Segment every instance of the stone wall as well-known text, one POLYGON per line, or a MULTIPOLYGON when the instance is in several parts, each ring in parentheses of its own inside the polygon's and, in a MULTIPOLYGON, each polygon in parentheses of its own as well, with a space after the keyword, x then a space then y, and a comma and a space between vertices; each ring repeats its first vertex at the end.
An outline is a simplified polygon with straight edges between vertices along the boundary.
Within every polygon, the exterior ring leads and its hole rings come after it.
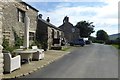
POLYGON ((2 15, 3 17, 2 7, 3 7, 1 3, 0 4, 0 80, 2 78, 3 72, 3 59, 2 48, 1 44, 2 46, 2 15))
POLYGON ((51 49, 53 41, 52 36, 52 28, 48 27, 47 26, 48 30, 47 28, 48 32, 48 42, 47 40, 48 44, 48 49, 51 49))
POLYGON ((42 41, 47 42, 47 25, 40 20, 38 18, 38 22, 36 32, 36 39, 41 42, 44 42, 42 41))
POLYGON ((78 39, 79 37, 79 29, 73 26, 74 25, 70 23, 69 20, 70 19, 66 20, 65 20, 63 24, 60 26, 58 27, 64 32, 64 36, 67 42, 70 42, 74 40, 74 39, 78 39))
MULTIPOLYGON (((46 44, 47 42, 47 48, 50 49, 51 49, 51 48, 53 45, 53 40, 54 38, 58 38, 57 33, 58 31, 59 33, 60 38, 62 34, 62 31, 61 31, 57 28, 56 27, 51 25, 51 24, 46 22, 46 21, 42 19, 38 19, 38 24, 36 34, 37 40, 43 42, 43 40, 46 44), (52 37, 52 30, 54 30, 54 37, 52 37)), ((60 44, 61 44, 61 43, 60 42, 60 44)))
POLYGON ((62 32, 61 31, 54 28, 48 26, 48 49, 52 49, 50 48, 54 46, 53 44, 52 46, 53 40, 55 38, 57 38, 55 39, 60 38, 60 43, 57 45, 61 45, 61 38, 62 32), (52 30, 54 30, 54 37, 53 39, 52 36, 52 30), (59 35, 58 37, 58 33, 59 31, 59 35))
POLYGON ((24 22, 20 22, 18 19, 19 15, 18 10, 22 10, 22 11, 26 13, 24 14, 27 14, 30 19, 30 31, 34 31, 35 32, 36 31, 37 23, 37 18, 38 12, 30 7, 27 7, 29 6, 23 3, 19 2, 15 1, 17 2, 12 2, 6 3, 4 8, 3 11, 4 15, 3 22, 3 32, 5 36, 8 35, 10 45, 11 44, 13 44, 15 40, 14 39, 14 30, 20 38, 21 37, 22 37, 24 33, 25 22, 24 24, 24 22), (6 34, 7 33, 9 34, 6 34))
MULTIPOLYGON (((3 50, 2 44, 3 40, 2 42, 3 36, 4 29, 5 30, 10 31, 10 38, 11 42, 10 40, 11 44, 13 40, 14 35, 13 37, 13 32, 12 28, 15 28, 16 32, 18 32, 19 35, 19 30, 23 31, 24 25, 23 27, 24 24, 17 22, 17 16, 16 18, 17 14, 16 16, 17 11, 15 10, 17 10, 17 6, 14 6, 16 5, 12 3, 20 4, 18 2, 14 2, 14 0, 0 0, 0 80, 2 79, 3 73, 3 65, 4 67, 3 61, 3 57, 2 48, 3 50)), ((37 13, 37 12, 32 10, 33 9, 28 9, 31 11, 29 11, 27 12, 30 18, 31 18, 31 22, 32 22, 30 25, 31 28, 30 29, 35 31, 36 30, 37 22, 36 24, 37 19, 36 21, 37 13), (28 13, 30 12, 31 14, 28 13)))

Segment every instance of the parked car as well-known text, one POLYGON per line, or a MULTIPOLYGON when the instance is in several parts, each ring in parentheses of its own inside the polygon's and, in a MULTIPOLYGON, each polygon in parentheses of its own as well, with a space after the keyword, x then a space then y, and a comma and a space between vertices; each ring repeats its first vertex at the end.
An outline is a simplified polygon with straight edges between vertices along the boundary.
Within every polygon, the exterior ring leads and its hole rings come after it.
POLYGON ((85 45, 85 41, 82 39, 77 39, 70 42, 71 47, 72 46, 77 45, 84 46, 85 45))

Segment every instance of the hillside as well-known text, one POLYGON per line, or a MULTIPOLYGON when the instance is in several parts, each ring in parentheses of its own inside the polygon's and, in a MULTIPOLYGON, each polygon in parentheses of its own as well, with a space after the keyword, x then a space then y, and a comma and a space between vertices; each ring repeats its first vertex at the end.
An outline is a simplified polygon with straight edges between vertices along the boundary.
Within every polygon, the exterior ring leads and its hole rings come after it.
POLYGON ((110 40, 114 40, 119 37, 120 37, 120 33, 116 34, 109 35, 110 40))

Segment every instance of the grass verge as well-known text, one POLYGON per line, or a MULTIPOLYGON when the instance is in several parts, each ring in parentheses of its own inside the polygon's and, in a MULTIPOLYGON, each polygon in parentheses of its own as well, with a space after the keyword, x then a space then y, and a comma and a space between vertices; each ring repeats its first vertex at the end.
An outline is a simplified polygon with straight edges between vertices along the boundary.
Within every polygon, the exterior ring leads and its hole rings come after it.
POLYGON ((113 44, 113 46, 117 48, 118 49, 119 49, 119 45, 113 44))
POLYGON ((115 44, 112 44, 112 46, 116 47, 118 50, 119 55, 120 54, 120 50, 119 45, 115 44))
POLYGON ((62 50, 62 51, 66 51, 72 47, 68 46, 66 48, 65 46, 62 50))

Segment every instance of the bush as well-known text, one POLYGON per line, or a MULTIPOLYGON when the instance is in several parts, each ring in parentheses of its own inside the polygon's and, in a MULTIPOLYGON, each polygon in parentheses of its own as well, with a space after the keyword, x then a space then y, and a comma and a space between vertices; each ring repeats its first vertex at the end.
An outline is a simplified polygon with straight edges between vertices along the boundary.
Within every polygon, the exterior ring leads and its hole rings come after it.
POLYGON ((114 44, 119 45, 120 43, 120 41, 114 40, 110 40, 105 43, 107 44, 114 44))
POLYGON ((102 40, 95 40, 95 43, 98 43, 103 44, 105 42, 102 40))
POLYGON ((33 46, 37 46, 38 48, 42 48, 41 44, 39 42, 35 40, 35 42, 34 40, 30 46, 30 48, 33 46))
POLYGON ((2 45, 5 50, 9 45, 8 39, 7 41, 4 37, 3 39, 3 41, 2 45))
POLYGON ((42 48, 46 51, 48 47, 48 46, 47 42, 42 42, 41 45, 42 48))
POLYGON ((4 38, 3 39, 3 44, 2 42, 3 49, 4 51, 8 51, 11 52, 15 49, 19 48, 19 46, 23 45, 23 40, 21 38, 17 38, 15 42, 15 45, 11 46, 10 44, 9 46, 9 41, 4 38))
POLYGON ((118 49, 120 49, 120 45, 119 43, 118 49))
POLYGON ((23 45, 23 39, 22 39, 18 37, 17 39, 16 37, 15 43, 15 47, 21 47, 19 46, 23 45))
POLYGON ((9 51, 11 54, 13 51, 14 50, 17 48, 13 46, 10 46, 6 48, 6 51, 9 51))

